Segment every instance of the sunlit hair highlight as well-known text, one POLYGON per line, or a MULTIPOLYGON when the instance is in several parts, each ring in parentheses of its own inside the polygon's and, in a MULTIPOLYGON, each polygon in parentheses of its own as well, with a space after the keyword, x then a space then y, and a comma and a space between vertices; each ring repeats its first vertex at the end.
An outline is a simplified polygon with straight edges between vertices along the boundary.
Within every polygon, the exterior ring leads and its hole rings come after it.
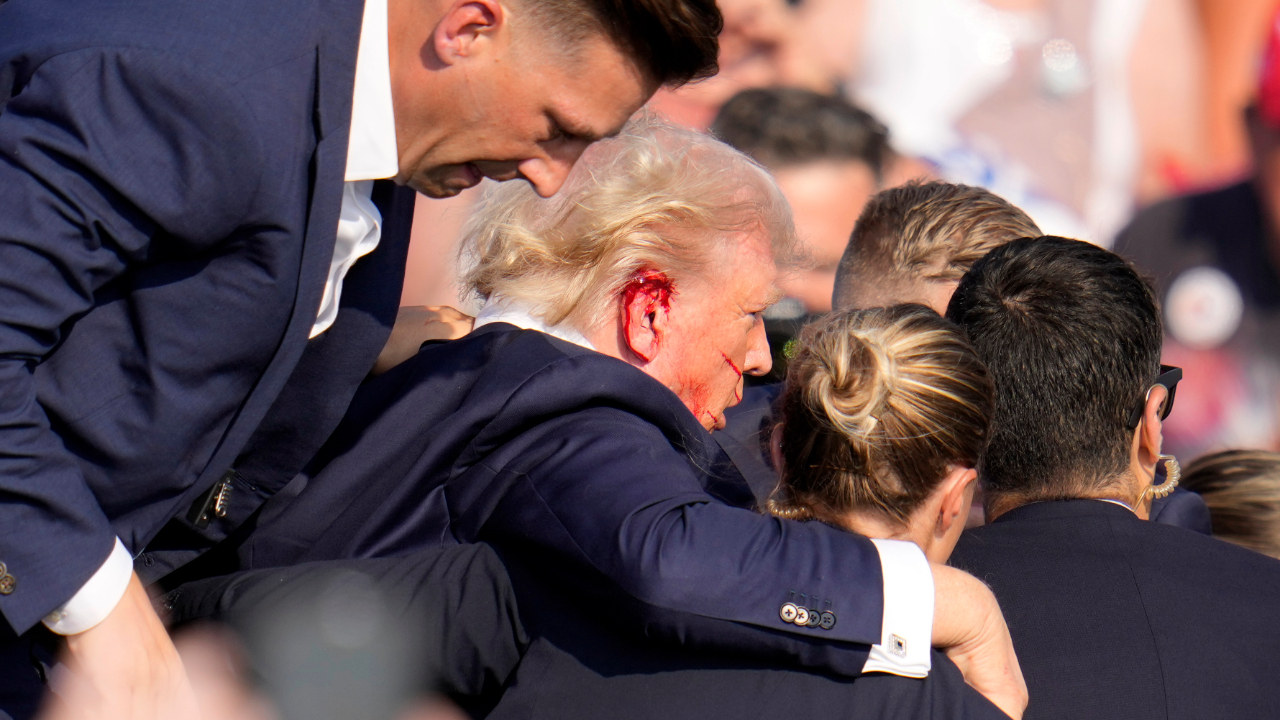
POLYGON ((986 369, 956 327, 927 307, 911 304, 857 311, 835 312, 802 331, 796 355, 789 366, 786 388, 780 400, 781 454, 780 482, 767 506, 773 514, 794 519, 829 519, 854 511, 870 511, 902 525, 936 488, 953 467, 976 467, 987 442, 995 393, 986 369))
POLYGON ((602 323, 627 284, 646 272, 665 273, 678 292, 684 278, 707 271, 717 245, 741 240, 740 233, 764 231, 771 243, 775 259, 783 268, 791 263, 797 245, 789 207, 768 173, 744 155, 704 134, 670 125, 649 115, 631 121, 619 136, 596 143, 581 158, 558 195, 541 199, 526 182, 510 182, 490 186, 465 227, 460 252, 463 287, 485 299, 496 296, 523 304, 551 326, 566 323, 586 332, 602 323))
POLYGON ((1184 470, 1181 486, 1200 494, 1210 511, 1213 536, 1276 558, 1280 560, 1280 452, 1247 449, 1224 451, 1200 457, 1189 464, 1184 470))

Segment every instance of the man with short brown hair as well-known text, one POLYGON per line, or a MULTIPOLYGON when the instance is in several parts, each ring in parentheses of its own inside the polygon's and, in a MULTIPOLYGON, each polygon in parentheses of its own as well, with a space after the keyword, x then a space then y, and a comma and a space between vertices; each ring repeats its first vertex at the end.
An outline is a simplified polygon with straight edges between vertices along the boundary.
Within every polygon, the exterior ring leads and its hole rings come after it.
POLYGON ((943 314, 952 293, 967 269, 989 251, 1021 237, 1040 237, 1041 231, 1025 212, 984 188, 942 182, 914 183, 880 192, 869 201, 860 216, 838 268, 832 303, 837 309, 891 305, 903 302, 924 302, 943 314))

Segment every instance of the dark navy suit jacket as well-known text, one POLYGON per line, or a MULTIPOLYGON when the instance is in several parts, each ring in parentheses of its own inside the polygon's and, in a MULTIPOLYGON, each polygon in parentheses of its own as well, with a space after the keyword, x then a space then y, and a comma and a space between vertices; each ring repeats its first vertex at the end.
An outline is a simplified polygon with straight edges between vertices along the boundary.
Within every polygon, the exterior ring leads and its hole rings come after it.
POLYGON ((519 603, 520 617, 529 636, 528 646, 488 720, 526 719, 569 720, 661 720, 721 718, 774 720, 778 718, 863 718, 869 720, 1000 720, 1008 717, 970 686, 953 663, 935 650, 929 677, 919 679, 876 673, 851 678, 773 663, 750 654, 718 652, 708 648, 674 647, 642 640, 620 630, 617 622, 579 611, 572 592, 508 562, 519 603))
POLYGON ((1030 694, 1026 720, 1058 718, 1125 719, 1276 718, 1280 710, 1280 561, 1180 528, 1137 519, 1128 509, 1097 500, 1041 502, 1014 509, 988 525, 964 532, 950 562, 988 583, 1001 604, 1030 694))
POLYGON ((497 323, 451 343, 426 347, 413 359, 365 385, 309 472, 268 502, 240 557, 245 568, 272 567, 306 561, 403 555, 423 547, 486 541, 542 579, 564 589, 576 612, 593 613, 633 635, 660 636, 680 643, 745 651, 759 657, 856 676, 865 662, 868 644, 880 642, 883 596, 879 556, 869 540, 819 524, 784 521, 751 511, 755 498, 722 451, 673 392, 627 363, 542 334, 497 323), (778 613, 788 601, 833 612, 837 623, 829 630, 785 624, 778 613))
MULTIPOLYGON (((384 213, 382 245, 354 267, 345 284, 340 317, 327 333, 308 343, 334 247, 345 167, 355 60, 362 13, 361 0, 13 0, 0 7, 0 475, 0 560, 17 582, 13 593, 0 596, 0 612, 19 633, 70 597, 103 562, 118 535, 135 554, 235 465, 234 521, 293 476, 329 433, 386 339, 398 303, 413 195, 383 182, 374 194, 384 213)), ((211 543, 228 530, 216 524, 205 530, 211 543)))

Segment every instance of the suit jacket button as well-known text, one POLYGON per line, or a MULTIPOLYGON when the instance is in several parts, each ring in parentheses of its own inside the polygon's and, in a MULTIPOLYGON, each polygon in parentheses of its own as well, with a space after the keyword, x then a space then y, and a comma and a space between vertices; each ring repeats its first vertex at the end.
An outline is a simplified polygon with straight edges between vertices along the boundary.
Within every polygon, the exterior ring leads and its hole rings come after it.
POLYGON ((826 611, 821 614, 819 624, 822 629, 826 630, 830 630, 836 625, 836 617, 832 612, 826 611))
POLYGON ((787 623, 792 623, 796 621, 798 611, 798 607, 793 603, 788 602, 781 606, 780 613, 780 618, 787 623))
POLYGON ((809 617, 806 625, 810 627, 815 627, 819 626, 821 619, 820 613, 816 610, 809 610, 809 617))
POLYGON ((807 625, 810 617, 810 611, 800 606, 797 610, 797 615, 794 621, 797 626, 807 625))
POLYGON ((11 574, 0 575, 0 595, 9 595, 13 593, 16 587, 16 579, 11 574))

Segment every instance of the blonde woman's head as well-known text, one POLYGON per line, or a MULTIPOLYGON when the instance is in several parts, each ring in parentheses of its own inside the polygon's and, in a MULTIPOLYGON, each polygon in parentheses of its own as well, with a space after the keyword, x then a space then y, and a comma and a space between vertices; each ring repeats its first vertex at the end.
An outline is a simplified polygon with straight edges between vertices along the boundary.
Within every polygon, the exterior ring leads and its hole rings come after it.
POLYGON ((976 468, 987 441, 995 393, 985 367, 953 324, 922 305, 901 305, 896 307, 836 312, 803 330, 780 403, 780 424, 775 433, 775 453, 781 480, 768 506, 774 514, 797 519, 818 519, 873 536, 913 538, 935 560, 948 556, 964 524, 972 496, 976 468))
POLYGON ((1183 474, 1182 487, 1200 494, 1210 509, 1213 536, 1280 559, 1280 453, 1262 450, 1228 450, 1200 457, 1188 465, 1183 474))

